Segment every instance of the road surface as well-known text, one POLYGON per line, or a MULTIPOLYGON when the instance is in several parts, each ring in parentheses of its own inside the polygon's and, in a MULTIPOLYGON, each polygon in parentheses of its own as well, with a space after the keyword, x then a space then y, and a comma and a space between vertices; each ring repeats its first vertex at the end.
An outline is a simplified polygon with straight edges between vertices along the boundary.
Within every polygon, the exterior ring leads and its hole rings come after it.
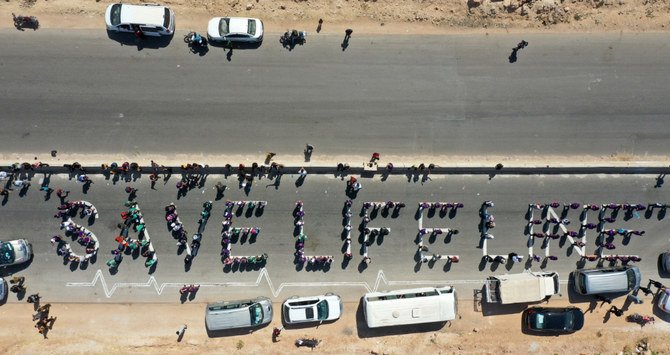
MULTIPOLYGON (((426 285, 455 284, 461 297, 471 298, 473 289, 481 287, 481 280, 492 274, 523 271, 524 263, 506 266, 481 263, 483 252, 480 248, 479 209, 484 200, 493 200, 496 206, 489 209, 498 225, 491 231, 496 238, 487 241, 488 254, 529 253, 525 232, 527 204, 551 201, 593 203, 626 202, 632 203, 669 202, 668 189, 654 187, 654 177, 642 175, 606 176, 498 176, 490 180, 485 176, 435 176, 424 184, 409 182, 403 177, 393 176, 386 181, 361 179, 364 187, 353 202, 353 259, 348 264, 343 262, 342 208, 346 198, 343 181, 329 176, 309 176, 302 186, 296 187, 296 176, 285 175, 277 189, 266 179, 256 182, 247 197, 234 177, 209 176, 204 189, 195 189, 177 200, 174 176, 164 184, 160 181, 155 191, 150 190, 146 178, 129 183, 111 181, 97 175, 87 194, 82 193, 82 185, 61 175, 51 177, 51 187, 71 189, 71 200, 85 199, 95 205, 101 215, 90 228, 99 238, 101 247, 96 261, 84 267, 67 265, 48 241, 52 235, 61 234, 60 220, 52 217, 59 203, 55 195, 45 202, 44 192, 36 191, 40 176, 35 176, 27 195, 21 198, 14 192, 1 208, 2 238, 26 237, 34 244, 35 258, 31 265, 17 273, 27 277, 29 289, 47 295, 55 302, 173 302, 179 299, 178 289, 184 284, 202 284, 197 300, 204 301, 263 295, 280 300, 295 294, 312 294, 331 291, 338 292, 348 301, 355 301, 367 291, 426 285), (157 268, 151 272, 144 266, 144 259, 126 256, 115 274, 104 264, 117 244, 114 240, 127 195, 124 191, 126 184, 139 188, 137 199, 158 256, 157 268), (232 248, 232 255, 270 254, 265 270, 225 270, 220 259, 220 233, 225 200, 266 200, 268 204, 262 216, 242 214, 233 218, 233 227, 261 227, 261 233, 254 243, 237 241, 232 248), (178 255, 176 243, 166 227, 164 206, 173 201, 190 237, 196 230, 202 203, 215 197, 212 187, 216 181, 224 181, 229 187, 223 199, 216 201, 204 233, 202 245, 190 268, 185 267, 184 254, 178 255), (466 206, 453 216, 424 212, 422 226, 458 229, 460 233, 451 237, 423 238, 431 253, 460 255, 460 262, 448 266, 443 259, 434 265, 417 263, 418 205, 420 201, 460 201, 466 206), (362 266, 360 233, 355 230, 361 221, 360 212, 364 201, 402 201, 407 205, 397 217, 378 215, 370 222, 369 227, 389 227, 392 233, 370 246, 369 255, 373 261, 367 268, 362 266), (306 244, 306 255, 334 255, 334 261, 328 271, 301 269, 294 264, 294 220, 292 213, 297 200, 304 200, 306 244)), ((639 264, 644 280, 659 278, 656 259, 668 247, 667 218, 657 210, 625 221, 621 212, 616 222, 605 227, 645 230, 646 234, 622 243, 621 237, 615 237, 616 254, 636 254, 644 259, 639 264)), ((580 265, 578 252, 562 239, 550 242, 548 254, 538 243, 533 247, 533 254, 558 256, 559 260, 549 262, 545 269, 558 271, 565 282, 570 272, 580 265)), ((568 230, 578 230, 579 213, 570 211, 568 230)), ((589 231, 586 238, 588 254, 595 250, 595 231, 589 231)), ((588 213, 588 221, 597 221, 597 213, 588 213)), ((570 295, 566 282, 562 287, 565 298, 570 295)), ((74 221, 87 226, 87 220, 76 217, 74 221)), ((81 254, 80 246, 73 242, 71 246, 81 254)), ((541 270, 540 263, 534 263, 531 269, 541 270)))
POLYGON ((0 81, 0 117, 4 125, 0 133, 0 151, 5 153, 48 152, 54 148, 61 153, 110 153, 144 157, 154 154, 256 154, 270 150, 282 154, 300 154, 306 141, 315 145, 320 155, 369 155, 371 151, 408 156, 564 155, 664 155, 670 137, 667 80, 670 75, 670 40, 664 34, 547 34, 523 35, 530 45, 519 52, 516 64, 507 60, 520 35, 386 36, 354 36, 346 52, 340 49, 340 36, 311 35, 307 44, 290 52, 280 47, 277 34, 266 34, 262 47, 252 50, 234 50, 229 62, 221 48, 212 47, 204 57, 190 53, 178 33, 169 45, 155 49, 151 43, 138 50, 132 39, 124 46, 101 30, 47 30, 19 32, 7 29, 0 31, 0 81))

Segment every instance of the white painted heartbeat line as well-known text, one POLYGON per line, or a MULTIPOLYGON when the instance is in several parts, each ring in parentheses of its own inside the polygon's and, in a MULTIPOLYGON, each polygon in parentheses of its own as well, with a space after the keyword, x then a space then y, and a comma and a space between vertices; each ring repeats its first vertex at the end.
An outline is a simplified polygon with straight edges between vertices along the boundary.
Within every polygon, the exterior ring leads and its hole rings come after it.
MULTIPOLYGON (((263 279, 265 279, 275 299, 281 293, 284 288, 299 287, 314 287, 335 286, 358 287, 363 288, 368 292, 373 292, 378 291, 381 282, 389 286, 400 285, 442 285, 446 282, 452 284, 470 284, 483 283, 485 280, 453 280, 449 281, 443 280, 438 281, 426 280, 402 281, 389 281, 384 274, 383 270, 379 270, 373 288, 365 281, 357 282, 284 282, 275 288, 269 275, 266 268, 262 268, 256 282, 233 282, 211 283, 200 283, 200 287, 257 287, 261 285, 263 279)), ((101 284, 106 297, 111 298, 118 288, 149 288, 153 286, 158 295, 161 295, 166 288, 181 288, 185 283, 163 283, 159 285, 154 276, 149 276, 149 279, 143 283, 114 283, 110 289, 101 270, 99 268, 91 282, 70 282, 66 283, 66 287, 95 287, 99 283, 101 284)))

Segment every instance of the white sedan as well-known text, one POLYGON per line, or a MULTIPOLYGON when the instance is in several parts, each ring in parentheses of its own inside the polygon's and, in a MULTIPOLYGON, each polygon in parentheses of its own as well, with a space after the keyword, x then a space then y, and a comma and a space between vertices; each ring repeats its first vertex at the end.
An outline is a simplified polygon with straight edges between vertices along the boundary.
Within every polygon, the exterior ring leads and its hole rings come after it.
POLYGON ((319 322, 336 320, 340 318, 343 310, 343 304, 339 295, 328 293, 323 295, 308 297, 299 297, 295 296, 285 301, 282 305, 284 321, 287 324, 293 324, 311 322, 319 322))
POLYGON ((216 17, 209 20, 207 34, 209 41, 222 42, 261 42, 263 38, 264 26, 261 20, 254 18, 226 17, 216 17))
POLYGON ((5 242, 0 241, 0 267, 8 266, 13 265, 24 263, 28 261, 32 258, 32 246, 27 240, 23 239, 18 239, 5 242))

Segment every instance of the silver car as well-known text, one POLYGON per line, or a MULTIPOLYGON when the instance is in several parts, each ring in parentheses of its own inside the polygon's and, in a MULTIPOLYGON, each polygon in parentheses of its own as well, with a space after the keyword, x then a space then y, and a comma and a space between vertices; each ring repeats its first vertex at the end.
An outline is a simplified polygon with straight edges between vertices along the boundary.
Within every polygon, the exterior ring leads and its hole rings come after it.
POLYGON ((4 301, 7 295, 7 284, 4 278, 0 278, 0 302, 4 301))
POLYGON ((24 263, 30 260, 33 254, 32 250, 32 246, 26 239, 18 239, 5 242, 0 241, 0 266, 2 267, 24 263))
POLYGON ((660 293, 657 304, 660 309, 664 312, 666 313, 670 313, 670 290, 665 288, 663 288, 660 293))
POLYGON ((253 299, 229 301, 224 301, 207 305, 205 318, 207 329, 211 331, 231 329, 260 327, 271 322, 273 315, 273 309, 271 299, 264 297, 260 297, 253 299))
POLYGON ((666 273, 670 273, 670 251, 667 251, 661 254, 661 265, 662 271, 664 271, 666 273))

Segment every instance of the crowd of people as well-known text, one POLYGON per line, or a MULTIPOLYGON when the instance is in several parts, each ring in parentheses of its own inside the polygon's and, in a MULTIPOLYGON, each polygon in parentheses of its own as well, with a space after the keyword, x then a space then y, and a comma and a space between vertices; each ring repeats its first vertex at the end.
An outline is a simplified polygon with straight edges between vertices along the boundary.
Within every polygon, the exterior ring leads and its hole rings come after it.
POLYGON ((294 261, 295 265, 304 266, 306 262, 311 268, 328 268, 333 260, 333 256, 327 255, 306 255, 304 249, 307 236, 304 232, 304 218, 305 214, 303 201, 300 200, 296 202, 293 213, 295 229, 294 234, 295 244, 294 261))
POLYGON ((435 262, 444 259, 449 263, 455 263, 460 261, 459 255, 444 255, 435 253, 429 254, 429 249, 424 240, 425 235, 429 237, 429 242, 438 236, 444 234, 448 237, 461 233, 458 229, 454 229, 446 227, 427 228, 423 226, 424 211, 434 212, 439 211, 440 217, 444 217, 447 213, 451 213, 453 218, 458 210, 464 207, 464 204, 459 202, 425 202, 418 202, 419 221, 417 239, 417 254, 419 263, 424 263, 435 262))
POLYGON ((225 201, 224 218, 222 222, 221 244, 222 248, 221 253, 221 260, 226 267, 237 266, 241 268, 249 266, 258 266, 265 265, 269 257, 267 253, 263 253, 259 255, 243 256, 235 256, 231 255, 232 249, 232 245, 239 240, 244 240, 255 241, 260 234, 261 230, 259 227, 232 227, 233 219, 234 215, 241 216, 246 208, 247 210, 247 216, 252 216, 255 209, 257 216, 263 213, 268 201, 242 201, 225 201), (237 211, 233 212, 236 207, 237 211))
POLYGON ((62 227, 66 230, 66 235, 70 236, 78 242, 85 249, 85 253, 83 256, 74 252, 69 243, 60 235, 53 235, 50 242, 56 247, 57 254, 71 263, 87 262, 96 255, 99 248, 99 243, 95 235, 84 227, 80 226, 70 220, 62 223, 62 227))
MULTIPOLYGON (((583 204, 579 202, 561 203, 555 200, 549 203, 529 203, 529 208, 526 233, 530 239, 540 239, 544 241, 543 248, 548 249, 548 240, 565 238, 569 240, 572 246, 577 248, 582 258, 587 261, 593 261, 604 260, 614 264, 618 262, 626 263, 642 261, 638 255, 606 255, 605 250, 616 250, 615 237, 620 236, 626 239, 636 236, 644 236, 646 231, 623 228, 607 228, 608 224, 616 223, 620 210, 624 210, 624 221, 635 217, 640 218, 638 212, 655 208, 664 208, 663 204, 659 203, 647 204, 617 203, 595 204, 583 204), (585 254, 586 240, 586 233, 590 230, 595 230, 597 234, 595 241, 596 249, 593 254, 585 254), (568 230, 567 226, 572 224, 567 214, 572 210, 579 212, 579 223, 576 230, 568 230), (588 222, 587 218, 588 212, 598 212, 597 223, 588 222), (533 218, 533 213, 537 209, 541 214, 541 219, 533 218), (555 214, 554 209, 560 209, 560 215, 550 216, 549 209, 555 214), (543 231, 537 232, 533 231, 533 226, 541 226, 543 231)), ((558 260, 557 256, 551 255, 546 254, 545 259, 533 254, 529 255, 533 261, 549 260, 558 260)))
POLYGON ((61 235, 55 235, 50 238, 51 243, 56 249, 57 254, 66 260, 71 263, 89 262, 91 258, 96 256, 100 246, 97 236, 92 232, 86 228, 74 222, 70 217, 81 207, 83 207, 81 214, 92 216, 94 213, 97 217, 97 212, 93 206, 89 203, 84 201, 77 201, 72 204, 68 203, 61 205, 58 212, 54 217, 62 218, 61 229, 65 231, 65 237, 61 235), (85 254, 83 255, 76 253, 72 248, 66 237, 70 237, 74 241, 84 248, 85 254), (61 209, 61 207, 73 206, 66 209, 61 209))
POLYGON ((113 239, 118 243, 116 248, 111 251, 113 257, 107 261, 107 265, 112 269, 118 268, 123 259, 123 254, 139 253, 146 259, 145 266, 150 267, 154 265, 158 259, 150 238, 142 213, 136 201, 126 201, 124 204, 127 210, 121 213, 122 223, 117 224, 121 232, 113 239), (131 238, 129 233, 131 230, 137 234, 137 238, 131 238))

